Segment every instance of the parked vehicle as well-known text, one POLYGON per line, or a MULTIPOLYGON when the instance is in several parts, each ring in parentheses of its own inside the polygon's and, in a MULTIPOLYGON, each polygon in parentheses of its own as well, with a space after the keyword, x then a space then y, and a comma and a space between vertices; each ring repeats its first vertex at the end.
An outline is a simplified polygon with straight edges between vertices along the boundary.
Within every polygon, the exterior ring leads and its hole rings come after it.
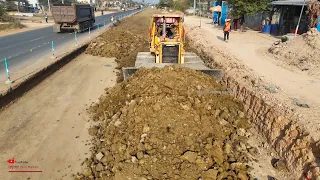
POLYGON ((81 32, 93 26, 95 22, 94 7, 93 7, 88 4, 78 4, 66 5, 62 4, 60 5, 56 5, 52 6, 52 12, 55 24, 54 23, 53 30, 55 32, 62 32, 68 30, 73 30, 79 32, 81 32))

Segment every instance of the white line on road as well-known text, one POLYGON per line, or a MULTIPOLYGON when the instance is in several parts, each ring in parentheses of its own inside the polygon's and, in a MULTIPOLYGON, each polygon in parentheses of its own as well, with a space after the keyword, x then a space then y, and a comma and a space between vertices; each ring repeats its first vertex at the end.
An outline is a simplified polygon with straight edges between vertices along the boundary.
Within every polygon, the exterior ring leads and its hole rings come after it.
POLYGON ((44 36, 44 37, 37 38, 32 40, 29 40, 29 42, 31 42, 42 39, 48 36, 44 36))

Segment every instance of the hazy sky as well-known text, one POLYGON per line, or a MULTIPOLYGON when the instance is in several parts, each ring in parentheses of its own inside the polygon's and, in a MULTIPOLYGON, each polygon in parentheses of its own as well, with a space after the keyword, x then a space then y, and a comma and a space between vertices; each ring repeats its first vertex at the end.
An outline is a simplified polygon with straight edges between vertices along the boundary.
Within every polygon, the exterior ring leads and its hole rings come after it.
MULTIPOLYGON (((157 3, 160 1, 158 0, 145 0, 146 3, 157 3)), ((37 1, 39 0, 29 0, 29 3, 34 5, 39 2, 37 1)), ((134 0, 132 1, 141 2, 141 0, 140 0, 134 0)))

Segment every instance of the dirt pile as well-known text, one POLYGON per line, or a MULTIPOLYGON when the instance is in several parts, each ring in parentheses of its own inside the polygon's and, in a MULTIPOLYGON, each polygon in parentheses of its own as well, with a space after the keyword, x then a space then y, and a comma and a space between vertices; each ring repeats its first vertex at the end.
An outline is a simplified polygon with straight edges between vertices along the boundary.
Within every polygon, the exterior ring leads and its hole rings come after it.
POLYGON ((317 29, 314 28, 302 35, 293 39, 283 43, 279 42, 274 43, 269 49, 269 51, 290 65, 294 65, 302 70, 308 70, 317 67, 319 67, 320 63, 320 34, 317 30, 317 29))
POLYGON ((214 78, 192 70, 175 67, 166 67, 162 69, 139 69, 136 75, 108 90, 106 94, 101 98, 99 103, 92 106, 90 110, 93 116, 93 120, 100 122, 100 124, 89 129, 89 134, 94 136, 93 140, 92 157, 85 161, 86 167, 82 174, 78 174, 76 179, 195 179, 239 179, 244 180, 251 179, 248 173, 249 168, 246 164, 248 160, 247 152, 255 154, 257 150, 246 143, 247 138, 251 135, 246 131, 249 127, 241 104, 235 101, 229 94, 223 93, 225 88, 215 82, 214 78))
MULTIPOLYGON (((149 21, 153 10, 146 10, 134 16, 129 19, 122 20, 117 26, 113 27, 109 30, 98 37, 91 42, 86 51, 86 53, 96 56, 109 57, 116 57, 116 61, 118 64, 118 69, 121 69, 123 67, 130 67, 135 65, 136 56, 138 52, 148 52, 149 50, 148 35, 149 21)), ((122 73, 119 73, 118 83, 123 80, 122 73)))

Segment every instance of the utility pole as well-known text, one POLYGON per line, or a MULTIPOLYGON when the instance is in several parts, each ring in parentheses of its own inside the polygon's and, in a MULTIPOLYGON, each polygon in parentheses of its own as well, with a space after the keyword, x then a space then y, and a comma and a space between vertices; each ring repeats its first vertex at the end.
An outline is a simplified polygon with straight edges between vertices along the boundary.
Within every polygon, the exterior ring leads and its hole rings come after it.
POLYGON ((48 3, 49 13, 51 13, 50 1, 48 0, 48 3))
POLYGON ((19 6, 20 2, 19 0, 17 6, 18 14, 20 11, 19 10, 19 6))
POLYGON ((201 27, 201 21, 202 9, 200 7, 200 0, 199 0, 199 4, 198 5, 199 9, 200 21, 200 26, 198 27, 201 27))
POLYGON ((299 18, 298 23, 296 27, 295 33, 295 37, 296 37, 298 30, 301 19, 304 8, 305 7, 306 1, 304 0, 304 3, 301 10, 299 18))
POLYGON ((194 16, 196 12, 196 0, 194 0, 194 16))

